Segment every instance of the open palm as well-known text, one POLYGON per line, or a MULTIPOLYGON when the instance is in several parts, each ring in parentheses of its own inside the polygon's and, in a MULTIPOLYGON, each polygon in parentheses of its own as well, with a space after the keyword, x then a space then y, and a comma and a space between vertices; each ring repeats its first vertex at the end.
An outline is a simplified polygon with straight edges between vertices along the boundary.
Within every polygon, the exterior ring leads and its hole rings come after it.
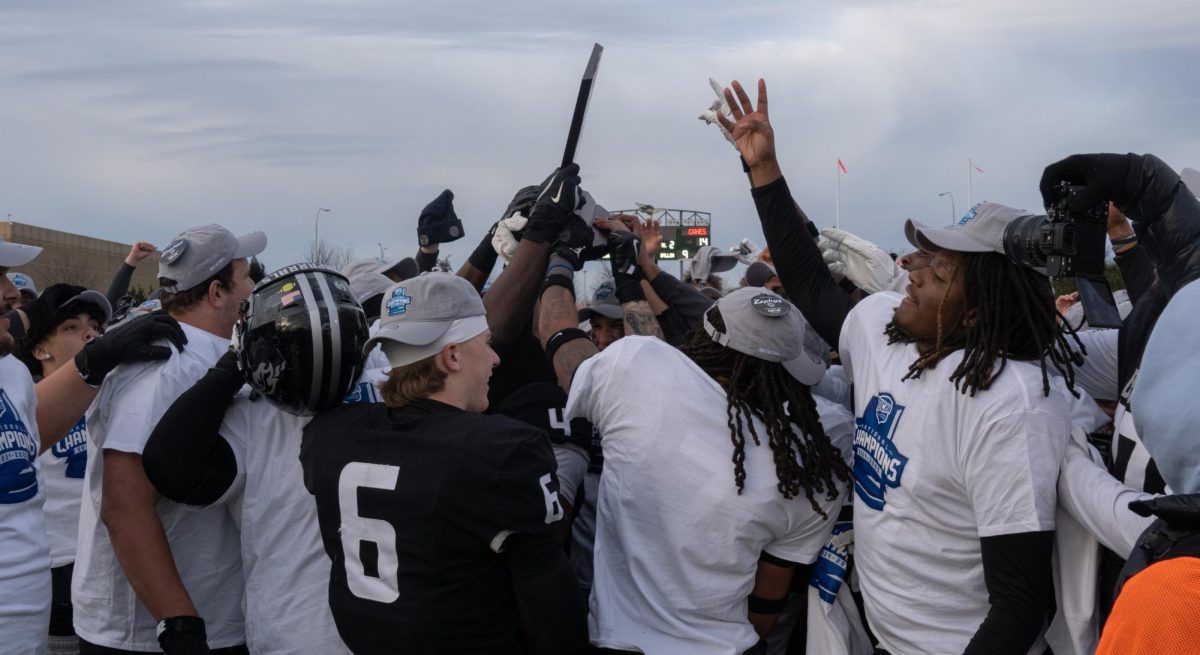
POLYGON ((724 93, 732 115, 732 120, 718 113, 718 120, 730 133, 738 150, 748 166, 753 167, 759 164, 774 161, 776 157, 773 130, 769 121, 767 94, 765 82, 761 78, 758 82, 758 104, 757 109, 752 105, 748 96, 738 81, 732 81, 732 89, 726 88, 724 93))

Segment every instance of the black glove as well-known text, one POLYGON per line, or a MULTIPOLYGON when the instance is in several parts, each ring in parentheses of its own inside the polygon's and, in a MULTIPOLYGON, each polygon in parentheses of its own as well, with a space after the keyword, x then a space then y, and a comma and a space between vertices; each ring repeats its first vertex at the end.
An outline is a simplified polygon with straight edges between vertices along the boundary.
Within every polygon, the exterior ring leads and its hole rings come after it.
POLYGON ((1083 154, 1071 156, 1047 166, 1044 170, 1039 186, 1045 207, 1052 207, 1062 199, 1059 183, 1065 181, 1080 188, 1068 209, 1072 211, 1085 211, 1110 200, 1120 207, 1127 205, 1139 195, 1142 164, 1142 156, 1132 154, 1083 154))
POLYGON ((85 381, 92 386, 99 386, 108 373, 122 363, 168 359, 172 353, 169 346, 150 345, 154 341, 165 338, 181 352, 187 339, 178 323, 167 312, 154 312, 130 319, 118 327, 91 341, 75 357, 76 368, 85 381))
POLYGON ((630 232, 614 231, 608 235, 609 252, 617 299, 622 303, 646 299, 641 286, 642 272, 638 264, 638 256, 642 245, 640 237, 630 232))
POLYGON ((182 616, 165 619, 159 623, 158 632, 158 641, 165 655, 208 655, 210 650, 207 644, 205 623, 200 617, 188 616, 182 616))
POLYGON ((540 186, 540 192, 522 236, 524 240, 540 243, 552 242, 558 239, 569 219, 573 216, 579 201, 578 192, 580 181, 578 165, 573 163, 556 171, 540 186))

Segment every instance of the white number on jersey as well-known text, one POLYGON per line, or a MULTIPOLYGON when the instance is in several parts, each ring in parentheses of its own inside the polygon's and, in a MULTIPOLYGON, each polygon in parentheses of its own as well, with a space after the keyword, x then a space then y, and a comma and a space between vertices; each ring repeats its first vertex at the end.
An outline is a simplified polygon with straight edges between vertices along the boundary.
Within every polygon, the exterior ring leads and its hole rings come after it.
POLYGON ((398 580, 398 563, 395 528, 386 521, 359 516, 358 493, 359 487, 395 491, 399 473, 398 466, 352 462, 344 467, 339 478, 339 500, 341 520, 340 536, 344 555, 348 587, 357 597, 382 603, 392 603, 399 597, 398 580), (362 562, 361 551, 363 541, 376 544, 378 577, 368 575, 362 562))
POLYGON ((563 518, 563 510, 559 498, 557 490, 553 488, 552 481, 552 474, 549 473, 542 476, 539 481, 544 497, 546 505, 546 514, 545 523, 550 524, 563 518))

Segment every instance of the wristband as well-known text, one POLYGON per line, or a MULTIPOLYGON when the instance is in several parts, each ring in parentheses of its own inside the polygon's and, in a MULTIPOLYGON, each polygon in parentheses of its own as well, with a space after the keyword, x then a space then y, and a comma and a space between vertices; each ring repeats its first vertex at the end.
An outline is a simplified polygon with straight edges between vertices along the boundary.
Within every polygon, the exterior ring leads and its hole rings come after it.
POLYGON ((489 273, 494 267, 498 254, 492 243, 492 233, 488 232, 468 258, 468 263, 477 270, 484 273, 489 273))
POLYGON ((575 302, 575 292, 573 278, 569 278, 565 276, 556 274, 547 278, 544 282, 538 294, 539 300, 549 288, 557 286, 568 290, 571 296, 572 302, 575 302))
POLYGON ((638 276, 629 275, 628 276, 623 275, 615 279, 616 285, 615 294, 618 300, 622 304, 645 300, 645 294, 638 276))
POLYGON ((787 596, 780 599, 771 600, 762 598, 752 594, 748 598, 748 608, 749 612, 757 614, 778 614, 787 606, 788 600, 787 596))
POLYGON ((1137 233, 1131 233, 1125 236, 1117 238, 1110 238, 1111 245, 1115 247, 1135 243, 1138 239, 1137 233))
POLYGON ((179 616, 175 617, 166 618, 158 622, 156 629, 156 637, 161 640, 164 634, 197 634, 202 636, 206 635, 206 627, 203 619, 196 616, 179 616))
POLYGON ((568 342, 578 339, 589 339, 588 335, 583 330, 573 327, 571 328, 566 328, 555 333, 547 340, 545 349, 547 357, 552 367, 554 363, 554 356, 559 348, 568 342))

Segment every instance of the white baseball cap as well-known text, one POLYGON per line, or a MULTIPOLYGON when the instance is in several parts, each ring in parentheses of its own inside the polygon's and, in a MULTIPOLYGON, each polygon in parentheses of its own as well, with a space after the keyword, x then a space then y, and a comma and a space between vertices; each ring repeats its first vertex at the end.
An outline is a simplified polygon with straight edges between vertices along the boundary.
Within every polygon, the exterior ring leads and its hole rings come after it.
POLYGON ((21 266, 28 263, 37 257, 44 250, 40 247, 20 244, 4 241, 0 238, 0 266, 11 268, 17 266, 21 266))
POLYGON ((380 271, 381 265, 379 261, 374 259, 361 259, 349 263, 341 272, 347 277, 352 292, 360 304, 373 297, 383 293, 395 283, 380 271))

